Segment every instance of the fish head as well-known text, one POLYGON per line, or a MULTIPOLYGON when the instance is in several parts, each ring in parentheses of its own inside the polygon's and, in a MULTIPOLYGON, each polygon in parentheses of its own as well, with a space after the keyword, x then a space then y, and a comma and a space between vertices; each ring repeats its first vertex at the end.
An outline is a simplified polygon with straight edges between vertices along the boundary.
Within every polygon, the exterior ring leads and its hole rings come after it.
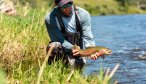
POLYGON ((102 51, 106 54, 104 55, 108 55, 112 54, 112 50, 108 48, 103 48, 102 51))

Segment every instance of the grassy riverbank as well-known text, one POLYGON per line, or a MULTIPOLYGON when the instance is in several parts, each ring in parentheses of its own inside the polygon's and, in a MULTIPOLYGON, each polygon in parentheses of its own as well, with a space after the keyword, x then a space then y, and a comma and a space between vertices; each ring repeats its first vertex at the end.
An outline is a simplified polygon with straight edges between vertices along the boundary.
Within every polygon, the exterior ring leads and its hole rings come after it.
POLYGON ((124 6, 120 4, 121 3, 115 0, 85 0, 87 1, 82 0, 78 1, 79 0, 75 0, 76 2, 74 3, 86 9, 93 15, 113 15, 117 14, 115 15, 120 14, 141 14, 146 13, 146 10, 143 10, 138 7, 138 5, 129 5, 131 4, 124 6))
MULTIPOLYGON (((90 12, 91 15, 112 15, 127 14, 146 14, 146 10, 145 10, 146 8, 146 1, 142 0, 127 0, 129 1, 123 0, 85 0, 87 1, 81 0, 73 0, 75 1, 75 5, 79 6, 86 9, 86 10, 90 12), (145 8, 145 9, 142 9, 141 6, 142 4, 145 8)), ((53 0, 50 0, 50 6, 53 2, 53 0)))
MULTIPOLYGON (((146 14, 146 1, 144 0, 85 0, 87 1, 81 0, 74 0, 75 5, 77 5, 81 7, 86 9, 86 10, 90 12, 91 15, 113 15, 117 14, 115 15, 120 14, 146 14)), ((50 7, 53 3, 54 0, 30 0, 32 1, 26 0, 21 0, 18 2, 24 3, 22 4, 29 2, 30 6, 34 8, 44 9, 47 10, 47 8, 51 8, 50 7)))

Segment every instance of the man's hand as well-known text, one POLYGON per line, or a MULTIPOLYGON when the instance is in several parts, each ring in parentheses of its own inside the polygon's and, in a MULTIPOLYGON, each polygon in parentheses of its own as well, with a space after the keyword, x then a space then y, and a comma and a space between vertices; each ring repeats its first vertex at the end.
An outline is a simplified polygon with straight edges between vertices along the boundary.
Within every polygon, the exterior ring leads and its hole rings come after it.
POLYGON ((105 54, 105 51, 101 50, 101 51, 95 53, 90 56, 91 59, 94 60, 98 59, 100 57, 105 54))
POLYGON ((79 50, 77 50, 81 48, 78 46, 77 47, 79 48, 73 48, 72 50, 73 56, 79 56, 79 50))

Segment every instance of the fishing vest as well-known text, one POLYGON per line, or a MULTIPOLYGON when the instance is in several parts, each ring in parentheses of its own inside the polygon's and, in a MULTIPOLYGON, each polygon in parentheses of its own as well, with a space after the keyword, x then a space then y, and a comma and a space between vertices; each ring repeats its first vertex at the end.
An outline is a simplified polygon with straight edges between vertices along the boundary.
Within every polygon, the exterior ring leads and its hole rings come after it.
MULTIPOLYGON (((61 29, 61 31, 63 35, 65 40, 69 41, 70 43, 74 45, 74 44, 78 44, 76 45, 80 46, 81 49, 83 49, 83 44, 82 37, 83 33, 82 28, 79 21, 78 17, 76 13, 76 8, 75 11, 75 16, 76 28, 77 32, 75 33, 70 33, 65 31, 65 25, 64 24, 60 13, 56 13, 57 18, 61 29)), ((59 10, 59 9, 58 8, 58 10, 59 10)))

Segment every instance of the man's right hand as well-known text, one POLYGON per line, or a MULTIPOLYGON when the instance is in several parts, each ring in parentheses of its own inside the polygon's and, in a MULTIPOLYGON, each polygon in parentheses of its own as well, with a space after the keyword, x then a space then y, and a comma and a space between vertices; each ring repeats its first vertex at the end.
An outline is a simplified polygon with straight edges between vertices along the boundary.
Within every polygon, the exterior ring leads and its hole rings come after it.
POLYGON ((79 50, 77 50, 81 48, 78 46, 77 47, 79 48, 72 48, 72 52, 73 56, 79 56, 79 50))

